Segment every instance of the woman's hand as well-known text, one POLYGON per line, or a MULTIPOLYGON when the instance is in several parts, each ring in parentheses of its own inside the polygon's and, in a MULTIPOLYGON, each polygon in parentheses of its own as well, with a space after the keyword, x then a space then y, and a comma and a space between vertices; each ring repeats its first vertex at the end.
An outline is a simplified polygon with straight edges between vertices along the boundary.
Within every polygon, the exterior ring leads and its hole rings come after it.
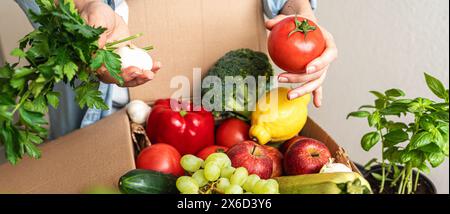
MULTIPOLYGON (((303 85, 290 91, 288 95, 289 99, 294 99, 309 93, 312 93, 314 97, 314 104, 316 107, 320 107, 322 103, 322 83, 324 82, 328 69, 330 65, 337 57, 338 53, 337 48, 335 44, 333 36, 324 28, 319 26, 322 32, 326 42, 326 48, 322 55, 315 59, 307 65, 305 74, 301 74, 285 73, 280 74, 278 78, 279 82, 284 83, 304 83, 303 85)), ((269 31, 280 21, 287 17, 286 15, 280 15, 266 22, 266 27, 269 31)), ((315 22, 316 22, 315 17, 305 17, 315 22)))
MULTIPOLYGON (((100 37, 99 42, 100 48, 104 47, 106 43, 112 42, 129 37, 130 33, 127 25, 123 19, 117 14, 106 4, 101 1, 91 0, 93 1, 86 1, 76 5, 81 15, 89 25, 97 27, 103 27, 107 29, 100 37)), ((128 87, 134 87, 145 83, 153 79, 155 74, 161 67, 161 62, 155 62, 151 71, 145 71, 135 67, 123 68, 121 75, 125 82, 123 86, 128 87)), ((100 81, 107 83, 112 83, 119 84, 109 73, 104 66, 97 71, 100 81)), ((125 42, 118 45, 121 46, 130 45, 130 42, 125 42)))

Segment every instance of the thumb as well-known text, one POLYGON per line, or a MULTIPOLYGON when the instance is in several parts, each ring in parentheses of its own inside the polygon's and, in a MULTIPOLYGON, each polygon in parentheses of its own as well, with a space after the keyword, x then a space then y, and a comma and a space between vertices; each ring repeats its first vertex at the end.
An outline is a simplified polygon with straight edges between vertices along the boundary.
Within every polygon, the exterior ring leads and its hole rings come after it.
POLYGON ((269 20, 265 22, 265 25, 268 30, 272 30, 273 27, 282 20, 288 16, 285 15, 279 15, 275 17, 274 18, 269 20))

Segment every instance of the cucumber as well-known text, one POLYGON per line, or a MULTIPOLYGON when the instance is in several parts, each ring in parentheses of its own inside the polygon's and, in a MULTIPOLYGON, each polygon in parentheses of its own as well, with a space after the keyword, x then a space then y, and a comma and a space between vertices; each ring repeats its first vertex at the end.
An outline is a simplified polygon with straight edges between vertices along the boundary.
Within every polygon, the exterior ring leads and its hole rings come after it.
POLYGON ((292 176, 286 176, 275 178, 279 184, 279 192, 282 194, 351 194, 364 193, 368 194, 372 192, 370 185, 364 178, 357 173, 353 172, 339 172, 337 173, 328 173, 312 174, 292 176))
POLYGON ((121 192, 125 194, 175 194, 178 192, 176 188, 176 177, 170 174, 164 174, 159 172, 139 169, 135 169, 128 172, 119 179, 119 183, 118 185, 121 192))

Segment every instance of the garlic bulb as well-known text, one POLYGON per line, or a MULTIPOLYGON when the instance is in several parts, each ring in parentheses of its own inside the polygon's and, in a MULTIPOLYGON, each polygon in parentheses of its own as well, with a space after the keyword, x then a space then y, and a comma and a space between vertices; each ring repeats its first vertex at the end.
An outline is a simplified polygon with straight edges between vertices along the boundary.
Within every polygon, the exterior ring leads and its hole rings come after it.
POLYGON ((149 106, 144 102, 140 100, 132 100, 127 106, 127 113, 132 121, 135 123, 143 125, 145 124, 150 113, 151 109, 151 107, 149 106))
POLYGON ((352 169, 351 169, 345 165, 341 163, 334 163, 334 160, 332 159, 330 159, 328 163, 323 166, 320 171, 320 173, 327 173, 344 172, 352 172, 352 169))
POLYGON ((150 55, 144 50, 140 48, 127 46, 117 48, 116 53, 121 57, 122 67, 123 68, 127 68, 131 66, 134 66, 138 68, 146 71, 150 71, 152 69, 153 65, 153 61, 150 55))

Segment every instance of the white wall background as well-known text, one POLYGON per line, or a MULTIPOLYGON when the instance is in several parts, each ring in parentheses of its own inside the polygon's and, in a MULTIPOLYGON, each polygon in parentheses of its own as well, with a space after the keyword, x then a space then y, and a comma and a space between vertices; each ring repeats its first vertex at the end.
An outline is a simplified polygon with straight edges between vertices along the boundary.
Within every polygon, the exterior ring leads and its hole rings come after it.
MULTIPOLYGON (((427 89, 423 79, 423 72, 427 72, 443 80, 448 88, 449 80, 449 2, 445 0, 320 0, 317 15, 321 24, 329 30, 335 37, 340 52, 339 58, 331 68, 326 82, 324 86, 324 106, 320 109, 312 109, 311 116, 325 128, 347 151, 355 162, 364 163, 372 157, 378 156, 379 152, 376 148, 368 154, 360 148, 360 137, 369 130, 364 120, 355 119, 345 120, 346 114, 354 110, 362 104, 372 102, 372 97, 368 94, 368 90, 382 90, 397 87, 405 90, 409 96, 433 96, 427 89)), ((12 0, 0 1, 0 41, 6 54, 16 46, 16 41, 32 29, 20 9, 12 0)), ((449 193, 449 165, 447 160, 440 168, 432 170, 430 177, 437 187, 440 193, 449 193)), ((0 163, 4 152, 0 147, 0 163)))
MULTIPOLYGON (((366 120, 360 119, 345 120, 347 113, 356 110, 360 105, 373 103, 373 98, 367 91, 374 90, 383 90, 396 87, 403 89, 410 97, 423 96, 434 98, 433 94, 427 89, 423 76, 423 72, 427 72, 444 81, 447 89, 449 84, 449 1, 445 0, 319 0, 317 15, 319 19, 319 23, 333 33, 339 49, 339 58, 331 67, 324 88, 324 99, 322 108, 312 110, 311 116, 321 124, 346 150, 354 161, 363 163, 380 154, 380 147, 375 148, 369 153, 364 152, 360 146, 360 137, 369 131, 366 120)), ((447 160, 440 168, 432 169, 430 177, 440 193, 449 193, 449 164, 447 160)))

